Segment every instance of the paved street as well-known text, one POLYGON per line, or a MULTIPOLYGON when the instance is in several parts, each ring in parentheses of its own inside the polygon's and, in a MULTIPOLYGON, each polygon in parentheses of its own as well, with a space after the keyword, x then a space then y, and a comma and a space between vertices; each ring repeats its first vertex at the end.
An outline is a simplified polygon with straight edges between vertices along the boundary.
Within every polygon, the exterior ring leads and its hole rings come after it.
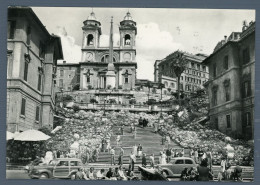
POLYGON ((28 172, 26 172, 23 170, 6 170, 6 179, 30 179, 27 173, 28 172))

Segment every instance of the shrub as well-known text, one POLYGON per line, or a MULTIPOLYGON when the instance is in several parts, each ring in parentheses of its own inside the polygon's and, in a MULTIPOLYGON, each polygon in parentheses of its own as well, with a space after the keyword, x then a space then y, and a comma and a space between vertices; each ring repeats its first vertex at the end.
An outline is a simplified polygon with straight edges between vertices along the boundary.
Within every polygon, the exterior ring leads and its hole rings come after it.
POLYGON ((108 84, 107 89, 111 89, 112 87, 113 86, 109 85, 108 84))
POLYGON ((89 85, 87 86, 89 90, 94 88, 91 86, 93 85, 89 85))
POLYGON ((76 112, 78 112, 80 109, 78 105, 73 105, 73 110, 76 112))
POLYGON ((122 85, 120 85, 119 84, 118 89, 122 89, 122 85))

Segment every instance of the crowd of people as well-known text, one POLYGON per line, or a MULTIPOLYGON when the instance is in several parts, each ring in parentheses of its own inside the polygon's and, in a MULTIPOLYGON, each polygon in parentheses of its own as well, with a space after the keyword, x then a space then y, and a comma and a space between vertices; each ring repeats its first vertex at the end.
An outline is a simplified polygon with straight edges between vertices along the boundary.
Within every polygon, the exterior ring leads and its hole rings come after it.
POLYGON ((114 168, 109 168, 108 171, 105 171, 105 169, 101 169, 97 171, 92 167, 88 170, 87 170, 83 168, 79 168, 77 174, 76 172, 75 179, 78 180, 138 180, 139 178, 134 174, 132 169, 129 166, 129 169, 125 170, 120 164, 119 166, 114 168))

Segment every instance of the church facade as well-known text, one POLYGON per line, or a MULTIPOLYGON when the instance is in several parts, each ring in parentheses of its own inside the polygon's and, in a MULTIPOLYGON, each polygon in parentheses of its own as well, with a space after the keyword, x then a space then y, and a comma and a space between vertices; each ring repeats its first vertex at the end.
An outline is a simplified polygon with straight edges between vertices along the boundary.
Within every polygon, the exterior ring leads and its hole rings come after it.
POLYGON ((120 39, 120 43, 118 47, 113 47, 113 23, 111 20, 110 40, 109 47, 100 47, 100 37, 102 33, 101 24, 96 18, 94 12, 91 12, 90 16, 82 23, 84 24, 82 28, 83 32, 82 47, 82 54, 81 61, 77 64, 73 64, 64 62, 63 64, 58 64, 58 73, 56 81, 56 86, 65 91, 71 91, 75 85, 80 85, 79 90, 92 89, 126 89, 130 90, 135 87, 137 63, 136 60, 136 39, 137 31, 136 24, 133 20, 129 11, 120 23, 119 27, 120 39))

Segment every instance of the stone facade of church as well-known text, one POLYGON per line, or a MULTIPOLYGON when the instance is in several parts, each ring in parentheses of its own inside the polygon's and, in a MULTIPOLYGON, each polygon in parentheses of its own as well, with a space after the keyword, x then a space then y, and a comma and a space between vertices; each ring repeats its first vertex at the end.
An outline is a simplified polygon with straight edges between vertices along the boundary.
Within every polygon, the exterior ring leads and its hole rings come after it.
POLYGON ((137 62, 136 61, 136 35, 137 33, 136 22, 134 22, 129 12, 128 12, 124 18, 120 23, 119 29, 120 37, 120 45, 117 47, 113 47, 112 54, 113 52, 113 61, 115 77, 115 84, 113 88, 108 83, 107 75, 109 59, 109 47, 100 47, 100 37, 102 33, 101 28, 101 24, 96 18, 94 13, 92 12, 88 18, 82 23, 84 24, 82 28, 83 32, 82 47, 82 54, 81 61, 77 64, 64 63, 58 65, 58 73, 56 81, 58 89, 62 89, 61 88, 65 91, 69 91, 73 89, 77 83, 80 87, 80 90, 93 89, 105 89, 109 88, 122 89, 126 89, 130 90, 135 87, 136 75, 137 62))

